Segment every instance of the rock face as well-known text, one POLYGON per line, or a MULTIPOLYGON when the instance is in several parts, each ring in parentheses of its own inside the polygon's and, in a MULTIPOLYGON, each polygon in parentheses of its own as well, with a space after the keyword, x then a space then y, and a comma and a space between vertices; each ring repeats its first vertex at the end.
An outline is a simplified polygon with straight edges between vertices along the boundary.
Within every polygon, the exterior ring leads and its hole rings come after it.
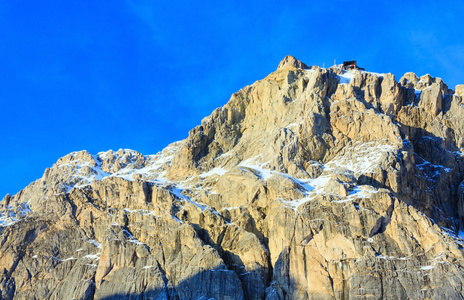
POLYGON ((277 69, 279 70, 282 69, 286 68, 291 67, 302 69, 309 69, 309 67, 305 64, 294 57, 290 55, 288 55, 281 61, 277 69))
POLYGON ((1 299, 369 299, 461 299, 464 295, 464 169, 462 149, 464 145, 464 89, 457 85, 455 94, 438 78, 407 73, 398 83, 392 75, 311 67, 288 55, 275 72, 234 94, 225 106, 217 109, 190 132, 187 139, 170 145, 157 155, 144 155, 132 150, 107 151, 93 155, 85 151, 75 152, 61 158, 37 180, 14 196, 6 195, 1 203, 0 282, 1 299))

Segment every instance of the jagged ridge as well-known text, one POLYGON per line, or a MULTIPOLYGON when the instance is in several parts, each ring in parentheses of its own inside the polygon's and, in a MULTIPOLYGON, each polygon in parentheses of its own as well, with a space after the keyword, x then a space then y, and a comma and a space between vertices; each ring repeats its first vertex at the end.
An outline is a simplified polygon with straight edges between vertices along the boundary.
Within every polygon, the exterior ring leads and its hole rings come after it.
POLYGON ((450 91, 442 79, 408 73, 397 82, 393 75, 343 70, 336 66, 326 69, 308 66, 292 57, 286 57, 274 73, 234 94, 225 106, 217 109, 190 132, 187 139, 170 145, 159 154, 146 156, 131 150, 107 151, 94 156, 85 151, 72 153, 62 158, 39 179, 14 196, 7 195, 1 203, 3 225, 0 262, 5 271, 1 280, 2 299, 75 298, 98 299, 132 296, 166 299, 228 298, 232 299, 379 298, 393 297, 421 299, 462 297, 463 263, 462 241, 459 237, 463 222, 463 166, 462 162, 464 85, 450 91))

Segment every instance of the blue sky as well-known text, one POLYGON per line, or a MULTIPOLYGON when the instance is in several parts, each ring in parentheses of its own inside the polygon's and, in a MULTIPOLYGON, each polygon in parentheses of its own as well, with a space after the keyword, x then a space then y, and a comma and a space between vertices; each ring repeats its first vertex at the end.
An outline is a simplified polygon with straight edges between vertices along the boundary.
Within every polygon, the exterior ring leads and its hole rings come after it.
POLYGON ((0 54, 2 65, 0 75, 0 100, 2 111, 0 122, 0 198, 7 193, 14 194, 42 175, 46 167, 51 167, 58 158, 74 151, 85 149, 93 153, 110 149, 128 148, 147 154, 155 154, 170 143, 185 138, 190 130, 214 109, 225 104, 232 93, 274 71, 282 58, 290 54, 309 65, 330 66, 336 61, 356 59, 360 65, 373 72, 391 72, 399 79, 405 72, 412 71, 420 76, 429 73, 444 80, 451 88, 464 81, 464 27, 462 23, 464 4, 458 1, 345 1, 338 0, 326 1, 177 1, 115 0, 108 1, 8 0, 0 2, 0 54))

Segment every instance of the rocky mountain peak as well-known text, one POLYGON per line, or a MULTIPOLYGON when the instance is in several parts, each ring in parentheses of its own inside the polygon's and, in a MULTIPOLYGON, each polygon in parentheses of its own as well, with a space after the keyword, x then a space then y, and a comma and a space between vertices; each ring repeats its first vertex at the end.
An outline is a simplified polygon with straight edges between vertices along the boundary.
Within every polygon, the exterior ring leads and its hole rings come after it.
POLYGON ((464 84, 460 84, 459 86, 458 84, 455 88, 455 94, 460 97, 464 97, 464 84))
POLYGON ((86 151, 73 152, 61 158, 37 180, 14 196, 8 195, 0 202, 0 267, 4 270, 0 278, 1 299, 268 299, 383 299, 458 299, 464 297, 464 195, 464 128, 463 85, 458 85, 453 93, 440 78, 406 73, 398 82, 392 74, 381 74, 360 70, 346 71, 336 66, 329 68, 309 67, 288 55, 280 64, 277 71, 233 94, 226 105, 215 110, 190 131, 186 139, 172 144, 156 155, 146 155, 127 149, 92 154, 86 151))
POLYGON ((292 67, 300 69, 309 69, 309 67, 305 64, 294 57, 290 55, 287 55, 279 64, 277 70, 280 70, 286 68, 292 67))

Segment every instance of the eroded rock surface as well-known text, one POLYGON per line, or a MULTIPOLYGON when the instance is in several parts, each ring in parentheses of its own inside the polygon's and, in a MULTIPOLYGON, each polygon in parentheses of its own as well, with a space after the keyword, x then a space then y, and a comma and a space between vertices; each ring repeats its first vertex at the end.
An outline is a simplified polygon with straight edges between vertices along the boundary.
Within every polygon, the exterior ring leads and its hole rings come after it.
POLYGON ((144 155, 132 150, 107 151, 93 155, 85 151, 74 152, 60 159, 37 180, 14 196, 6 195, 1 203, 0 286, 1 299, 390 299, 459 299, 464 297, 464 241, 464 174, 462 153, 464 145, 464 90, 461 85, 452 92, 441 79, 407 73, 397 82, 394 75, 311 67, 288 55, 275 72, 234 94, 225 106, 217 109, 190 132, 187 139, 170 145, 157 155, 144 155))

